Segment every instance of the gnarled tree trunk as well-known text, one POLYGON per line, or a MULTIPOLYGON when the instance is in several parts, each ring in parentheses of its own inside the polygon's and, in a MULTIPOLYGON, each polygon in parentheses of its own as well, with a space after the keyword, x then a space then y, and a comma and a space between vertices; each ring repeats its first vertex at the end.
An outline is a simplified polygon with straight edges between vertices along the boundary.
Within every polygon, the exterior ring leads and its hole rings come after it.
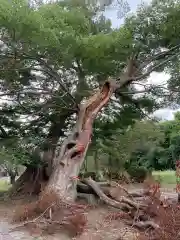
POLYGON ((48 178, 49 177, 50 177, 52 170, 53 160, 55 152, 56 146, 58 142, 60 136, 63 136, 64 132, 63 131, 64 125, 65 127, 65 122, 67 118, 70 114, 68 113, 69 114, 64 114, 63 117, 60 122, 54 123, 51 124, 51 127, 50 127, 48 136, 45 142, 43 147, 42 162, 44 163, 45 167, 45 172, 48 178))
MULTIPOLYGON (((74 128, 72 132, 64 142, 62 145, 60 153, 58 156, 54 156, 54 152, 48 150, 47 155, 45 152, 43 158, 48 160, 53 158, 51 165, 53 164, 51 174, 51 168, 49 173, 50 177, 46 186, 43 192, 40 197, 44 195, 53 192, 60 199, 66 201, 75 199, 77 194, 76 193, 77 177, 84 160, 89 144, 91 140, 92 130, 93 123, 97 115, 103 107, 107 104, 115 90, 124 86, 128 85, 133 80, 134 74, 137 69, 136 63, 136 59, 133 57, 128 60, 127 68, 121 75, 118 79, 119 83, 117 85, 116 81, 106 81, 101 89, 83 103, 79 105, 79 110, 77 120, 74 128)), ((75 112, 69 111, 61 115, 59 120, 60 124, 58 129, 64 128, 66 118, 75 112)), ((49 137, 57 140, 56 136, 57 132, 55 128, 52 129, 55 134, 50 134, 49 137)), ((31 172, 31 166, 28 172, 31 172)), ((40 171, 36 169, 35 173, 40 171)), ((37 176, 34 173, 33 176, 37 176)), ((19 181, 22 179, 20 177, 19 181)))
POLYGON ((66 124, 66 122, 67 118, 73 113, 71 111, 67 111, 65 112, 59 116, 59 121, 54 122, 51 124, 47 138, 42 148, 36 148, 33 154, 34 154, 34 158, 38 157, 42 164, 37 165, 33 164, 28 164, 25 171, 13 185, 12 189, 8 192, 10 196, 15 196, 23 194, 33 194, 37 195, 42 190, 42 186, 44 187, 48 180, 52 172, 52 167, 55 150, 59 139, 64 134, 63 130, 66 124))
POLYGON ((59 156, 54 159, 54 168, 48 184, 45 189, 44 193, 52 192, 56 194, 59 199, 63 199, 64 201, 75 200, 76 196, 77 177, 84 160, 89 144, 91 140, 92 130, 93 123, 96 117, 99 112, 108 102, 113 93, 116 88, 116 84, 112 81, 107 81, 104 85, 101 90, 96 93, 79 106, 79 111, 77 121, 75 126, 72 132, 63 144, 59 156))

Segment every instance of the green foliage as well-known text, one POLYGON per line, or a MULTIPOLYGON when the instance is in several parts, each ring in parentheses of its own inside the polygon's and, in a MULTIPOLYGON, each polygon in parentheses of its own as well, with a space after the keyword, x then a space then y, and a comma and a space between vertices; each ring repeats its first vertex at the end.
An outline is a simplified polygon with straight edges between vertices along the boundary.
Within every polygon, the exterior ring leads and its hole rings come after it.
POLYGON ((141 144, 141 148, 136 150, 130 159, 133 164, 140 165, 138 164, 145 166, 149 169, 150 168, 156 170, 176 169, 175 168, 175 161, 179 159, 180 155, 180 135, 179 128, 180 124, 179 117, 179 112, 175 115, 175 119, 171 121, 168 121, 161 123, 158 124, 164 134, 163 140, 162 138, 161 141, 156 141, 154 146, 153 147, 148 144, 145 149, 141 144))
POLYGON ((106 140, 107 144, 106 145, 108 149, 111 156, 114 156, 111 154, 116 154, 116 150, 115 152, 114 149, 118 149, 118 154, 120 155, 116 157, 120 159, 119 160, 124 162, 128 159, 132 152, 133 152, 141 146, 149 145, 147 146, 152 147, 154 146, 163 139, 163 132, 159 129, 158 125, 150 121, 137 121, 131 126, 133 127, 129 126, 123 131, 120 129, 116 129, 109 139, 106 140), (111 146, 112 148, 109 147, 111 146))
POLYGON ((178 135, 171 138, 170 146, 169 148, 172 153, 172 158, 175 160, 179 160, 180 158, 180 135, 178 135))
MULTIPOLYGON (((178 45, 180 29, 179 21, 180 2, 168 0, 153 1, 150 5, 143 4, 135 14, 125 19, 125 24, 116 29, 112 28, 110 20, 104 17, 104 10, 91 5, 84 0, 54 1, 50 3, 46 2, 35 6, 24 0, 1 0, 0 9, 0 29, 1 33, 0 52, 0 87, 2 94, 8 101, 0 105, 0 121, 1 159, 12 166, 20 164, 41 164, 40 154, 46 144, 46 149, 55 149, 59 138, 63 139, 74 123, 74 115, 77 110, 76 106, 96 88, 109 77, 118 78, 126 65, 127 59, 133 54, 137 54, 137 65, 141 66, 163 47, 169 48, 178 45), (38 153, 32 154, 32 149, 39 147, 38 153), (9 140, 10 138, 14 143, 10 145, 9 140)), ((180 95, 177 90, 179 89, 179 52, 176 48, 175 57, 170 59, 156 70, 173 73, 166 89, 152 85, 143 86, 144 82, 140 85, 139 81, 116 91, 112 101, 98 118, 95 124, 95 131, 93 135, 92 144, 88 154, 97 156, 96 171, 100 166, 103 158, 107 158, 106 166, 120 170, 125 164, 148 167, 153 169, 172 168, 175 159, 179 157, 180 114, 177 114, 174 121, 162 123, 157 123, 143 119, 149 114, 170 102, 174 104, 179 103, 180 95), (143 89, 139 95, 138 83, 143 89)), ((166 56, 149 62, 152 67, 168 58, 166 56)), ((146 63, 137 75, 143 74, 146 69, 146 63)), ((142 80, 146 80, 147 75, 142 80)))
POLYGON ((149 171, 175 169, 175 162, 180 156, 180 135, 178 130, 180 125, 179 118, 179 113, 176 112, 175 119, 171 121, 159 122, 147 120, 136 120, 131 117, 131 125, 122 124, 122 120, 117 118, 114 122, 97 122, 95 126, 95 134, 93 143, 89 153, 90 154, 96 150, 98 152, 99 170, 105 167, 113 174, 118 174, 125 170, 137 181, 141 181, 149 171))
POLYGON ((0 149, 0 166, 10 175, 18 175, 18 169, 20 165, 25 165, 29 163, 29 157, 28 155, 20 145, 10 143, 12 144, 7 145, 6 143, 6 147, 4 144, 0 149))
MULTIPOLYGON (((127 57, 132 51, 131 43, 132 37, 129 31, 123 27, 117 30, 112 30, 110 21, 84 1, 56 1, 52 4, 45 3, 34 8, 29 6, 29 1, 8 1, 2 0, 0 8, 0 27, 2 34, 0 50, 0 55, 1 69, 0 76, 2 80, 1 87, 4 96, 10 97, 14 104, 2 104, 0 119, 2 124, 1 131, 7 128, 7 135, 23 136, 40 136, 44 139, 47 135, 51 125, 54 124, 58 125, 59 119, 67 120, 76 110, 72 99, 68 94, 64 94, 62 87, 62 83, 68 91, 73 93, 74 100, 79 104, 83 97, 89 95, 89 88, 96 86, 109 75, 116 75, 123 68, 119 66, 126 61, 127 57), (21 117, 28 119, 28 121, 18 121, 21 117), (42 76, 37 75, 38 68, 42 76), (77 92, 73 89, 77 88, 77 92)), ((65 131, 69 127, 67 123, 60 126, 65 131)))
POLYGON ((148 173, 147 168, 140 166, 142 167, 138 166, 132 166, 128 168, 127 171, 130 176, 131 176, 131 180, 134 182, 140 183, 144 182, 144 181, 146 178, 148 173))

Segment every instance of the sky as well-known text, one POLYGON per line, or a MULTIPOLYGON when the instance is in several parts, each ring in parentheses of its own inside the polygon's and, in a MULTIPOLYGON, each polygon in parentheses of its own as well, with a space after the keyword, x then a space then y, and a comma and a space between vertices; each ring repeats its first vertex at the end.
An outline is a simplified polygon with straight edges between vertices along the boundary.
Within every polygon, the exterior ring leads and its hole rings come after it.
MULTIPOLYGON (((122 23, 123 25, 123 18, 118 19, 117 14, 117 7, 114 6, 109 10, 105 13, 106 17, 110 19, 114 28, 119 27, 122 23)), ((173 110, 169 108, 165 108, 155 111, 153 115, 163 120, 172 120, 174 117, 174 113, 178 110, 173 110)), ((148 80, 148 81, 152 83, 159 84, 165 81, 167 81, 170 76, 167 74, 163 73, 159 73, 153 72, 150 76, 148 80)), ((130 12, 134 12, 136 11, 139 4, 141 4, 142 1, 140 0, 127 0, 130 6, 130 12)), ((150 3, 152 1, 150 0, 144 0, 144 2, 150 3)), ((124 0, 117 0, 120 2, 126 1, 124 0)), ((180 109, 178 109, 179 110, 180 112, 180 109)))
MULTIPOLYGON (((112 23, 113 27, 117 27, 121 25, 123 22, 123 18, 119 19, 117 17, 117 7, 115 6, 110 9, 112 10, 108 10, 106 13, 106 17, 110 19, 112 23)), ((139 4, 141 4, 142 1, 140 0, 127 0, 128 4, 129 3, 131 11, 130 9, 130 12, 135 12, 139 4)), ((117 0, 119 3, 127 1, 125 0, 117 0)), ((143 2, 151 2, 151 0, 146 0, 143 2)))

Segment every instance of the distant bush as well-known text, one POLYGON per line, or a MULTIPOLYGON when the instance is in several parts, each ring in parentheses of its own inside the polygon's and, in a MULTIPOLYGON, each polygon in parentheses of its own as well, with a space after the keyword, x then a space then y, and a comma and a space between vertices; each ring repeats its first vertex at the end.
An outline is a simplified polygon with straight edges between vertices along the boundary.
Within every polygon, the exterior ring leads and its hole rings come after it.
POLYGON ((129 174, 132 181, 135 182, 140 183, 144 182, 144 181, 146 178, 149 172, 148 171, 146 168, 139 166, 141 167, 136 166, 132 166, 128 169, 127 170, 128 174, 129 174))
POLYGON ((103 171, 105 172, 103 173, 105 178, 108 179, 114 180, 118 180, 118 182, 127 183, 127 184, 130 183, 130 179, 129 175, 126 170, 121 170, 120 172, 118 168, 116 171, 111 169, 107 169, 103 171))

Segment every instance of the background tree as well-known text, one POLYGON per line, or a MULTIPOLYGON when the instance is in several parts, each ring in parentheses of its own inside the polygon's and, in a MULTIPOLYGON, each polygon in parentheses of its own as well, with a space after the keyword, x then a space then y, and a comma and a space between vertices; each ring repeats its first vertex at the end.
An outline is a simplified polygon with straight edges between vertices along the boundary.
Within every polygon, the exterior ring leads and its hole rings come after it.
POLYGON ((21 173, 22 169, 22 165, 26 165, 30 160, 30 155, 22 145, 19 139, 9 139, 5 141, 4 140, 0 148, 0 165, 8 174, 10 178, 10 183, 13 184, 15 183, 15 180, 17 176, 21 173))

